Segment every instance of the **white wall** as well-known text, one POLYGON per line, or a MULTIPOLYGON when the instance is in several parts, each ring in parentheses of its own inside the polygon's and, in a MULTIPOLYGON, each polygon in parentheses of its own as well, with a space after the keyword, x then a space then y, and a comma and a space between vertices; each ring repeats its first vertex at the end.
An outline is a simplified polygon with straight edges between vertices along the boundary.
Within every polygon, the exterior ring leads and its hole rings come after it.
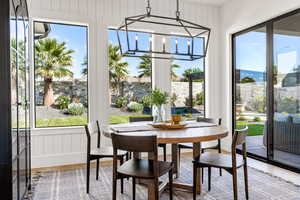
MULTIPOLYGON (((30 15, 32 20, 37 19, 48 20, 52 22, 77 23, 89 26, 89 92, 90 120, 100 120, 103 127, 107 123, 109 103, 107 55, 108 27, 117 27, 123 21, 124 17, 137 14, 144 13, 145 5, 145 1, 139 0, 30 0, 29 5, 30 15)), ((86 142, 83 127, 79 128, 38 129, 33 129, 32 140, 32 168, 67 164, 80 163, 85 161, 84 155, 86 142)), ((185 18, 208 27, 212 28, 212 32, 207 60, 206 61, 206 86, 207 110, 207 116, 216 117, 220 117, 220 101, 219 97, 220 89, 220 84, 215 80, 220 80, 221 74, 219 71, 220 64, 219 59, 219 29, 220 11, 218 7, 203 5, 193 2, 182 2, 182 16, 185 18)), ((154 13, 173 16, 175 9, 175 0, 151 1, 154 13)), ((110 145, 110 140, 102 137, 103 145, 110 145)), ((169 85, 161 85, 162 88, 170 88, 169 85)), ((157 81, 164 84, 168 83, 157 81)))
MULTIPOLYGON (((232 121, 232 112, 231 107, 232 97, 231 82, 232 78, 231 51, 231 34, 263 22, 290 11, 300 8, 300 0, 287 0, 289 1, 277 0, 232 0, 222 6, 221 11, 221 19, 220 23, 222 27, 220 35, 220 39, 221 43, 220 48, 220 62, 219 71, 222 75, 219 84, 220 89, 221 87, 220 100, 221 98, 222 117, 229 127, 231 127, 232 121)), ((223 147, 229 151, 230 145, 231 139, 232 138, 228 137, 223 147)))

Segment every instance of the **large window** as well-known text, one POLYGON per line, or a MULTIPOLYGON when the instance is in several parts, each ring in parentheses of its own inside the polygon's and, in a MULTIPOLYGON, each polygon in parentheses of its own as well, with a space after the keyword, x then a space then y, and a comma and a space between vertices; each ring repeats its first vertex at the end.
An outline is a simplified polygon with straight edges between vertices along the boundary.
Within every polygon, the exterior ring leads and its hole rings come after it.
POLYGON ((83 26, 61 24, 41 22, 34 22, 35 35, 34 52, 35 76, 35 127, 78 126, 83 125, 87 123, 88 113, 88 91, 87 80, 88 76, 87 33, 87 27, 83 26))
POLYGON ((299 171, 300 167, 300 125, 299 121, 300 111, 300 66, 300 30, 299 26, 300 22, 300 10, 295 11, 233 35, 234 58, 233 69, 235 99, 234 100, 234 121, 236 127, 248 125, 249 131, 247 139, 248 153, 253 156, 262 158, 277 163, 283 164, 299 171))
MULTIPOLYGON (((204 116, 204 100, 205 96, 204 91, 205 86, 204 83, 205 78, 204 73, 204 58, 194 61, 174 60, 171 65, 171 94, 172 114, 180 114, 185 116, 189 119, 193 119, 198 116, 204 116)), ((173 44, 171 48, 173 52, 177 48, 179 52, 186 52, 189 50, 187 48, 188 38, 182 37, 171 37, 171 44, 173 44)), ((195 38, 195 44, 197 44, 194 48, 194 52, 197 54, 202 54, 204 46, 204 38, 195 38)))
MULTIPOLYGON (((109 30, 109 48, 108 52, 109 60, 109 82, 110 100, 109 119, 111 124, 127 123, 130 116, 147 116, 151 115, 151 109, 149 103, 149 98, 148 96, 152 89, 152 60, 148 58, 124 57, 121 54, 118 43, 116 30, 109 30)), ((149 42, 149 38, 151 35, 147 33, 140 33, 132 32, 128 34, 133 34, 139 38, 139 49, 146 49, 149 42)), ((125 37, 125 32, 121 32, 121 37, 125 37)), ((135 45, 135 41, 130 41, 130 45, 135 45)))

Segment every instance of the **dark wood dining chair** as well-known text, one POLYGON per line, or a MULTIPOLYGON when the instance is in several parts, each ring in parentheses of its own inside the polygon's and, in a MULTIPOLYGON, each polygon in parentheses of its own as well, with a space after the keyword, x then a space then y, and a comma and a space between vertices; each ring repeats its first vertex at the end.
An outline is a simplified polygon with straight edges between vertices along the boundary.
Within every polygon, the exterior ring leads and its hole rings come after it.
MULTIPOLYGON (((130 123, 132 122, 136 122, 149 121, 153 121, 153 117, 151 116, 147 117, 129 117, 129 121, 130 123)), ((166 146, 167 148, 166 144, 158 144, 158 147, 163 148, 163 158, 165 162, 167 160, 166 155, 167 157, 166 146)))
MULTIPOLYGON (((96 122, 92 122, 87 125, 85 125, 86 134, 87 138, 87 166, 86 173, 87 171, 86 180, 86 193, 89 193, 90 177, 90 165, 91 161, 96 160, 96 180, 98 180, 99 176, 99 163, 100 159, 105 158, 113 158, 113 148, 111 147, 106 147, 100 148, 101 140, 101 133, 99 123, 97 120, 96 122), (91 136, 95 134, 97 134, 97 148, 92 149, 91 146, 91 136)), ((124 151, 119 151, 117 155, 118 160, 120 160, 120 163, 123 163, 126 156, 128 157, 128 153, 124 151)), ((121 185, 121 188, 123 188, 123 185, 121 185)))
POLYGON ((133 135, 135 136, 118 134, 113 133, 111 136, 114 150, 113 169, 113 200, 116 200, 117 184, 117 179, 128 178, 126 177, 132 178, 132 199, 135 200, 136 186, 136 179, 148 179, 154 185, 155 189, 154 199, 157 200, 159 199, 159 177, 167 173, 169 174, 169 193, 170 200, 172 200, 173 196, 172 192, 173 176, 173 165, 171 162, 159 161, 158 162, 157 144, 157 140, 156 136, 150 135, 145 136, 133 135), (139 159, 134 158, 127 161, 123 164, 117 168, 117 161, 118 157, 117 152, 119 150, 138 153, 147 153, 151 155, 151 159, 147 160, 139 159))
MULTIPOLYGON (((234 200, 238 199, 237 175, 237 169, 243 166, 244 170, 244 175, 245 191, 246 199, 249 199, 248 188, 248 182, 247 161, 246 138, 248 131, 248 127, 241 130, 236 130, 233 136, 231 148, 231 154, 222 154, 211 152, 206 152, 197 159, 193 160, 193 199, 196 200, 196 179, 198 171, 197 168, 207 168, 211 171, 211 168, 215 168, 224 169, 232 175, 233 181, 233 186, 234 200), (243 156, 236 154, 236 148, 238 145, 242 145, 243 156)), ((209 185, 211 182, 209 180, 209 185)), ((208 178, 211 179, 211 177, 208 178)))
MULTIPOLYGON (((222 119, 220 118, 217 119, 209 118, 198 117, 197 120, 199 122, 204 122, 216 124, 220 126, 222 121, 222 119)), ((205 147, 201 149, 201 153, 203 153, 208 150, 217 150, 219 154, 220 152, 221 154, 221 139, 218 139, 217 144, 212 146, 205 147)), ((180 160, 181 149, 193 149, 193 143, 179 143, 178 146, 179 154, 179 158, 180 160)), ((222 176, 222 169, 220 169, 219 174, 220 172, 220 176, 222 176)), ((204 179, 204 175, 202 175, 202 181, 202 183, 204 179)), ((208 176, 210 176, 210 171, 208 171, 208 176)), ((202 170, 202 174, 203 174, 203 168, 202 170)))

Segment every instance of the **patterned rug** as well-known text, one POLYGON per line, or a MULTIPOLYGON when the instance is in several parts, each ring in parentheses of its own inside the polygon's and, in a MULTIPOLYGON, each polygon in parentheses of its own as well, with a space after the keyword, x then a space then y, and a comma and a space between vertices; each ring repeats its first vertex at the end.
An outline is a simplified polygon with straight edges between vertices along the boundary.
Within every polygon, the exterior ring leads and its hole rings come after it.
MULTIPOLYGON (((30 199, 37 200, 107 200, 111 199, 112 189, 112 166, 101 166, 99 180, 96 182, 95 175, 95 168, 91 169, 90 195, 86 195, 85 180, 85 169, 79 169, 62 171, 46 172, 37 173, 33 178, 33 191, 30 199)), ((264 173, 249 167, 249 191, 250 199, 257 200, 300 200, 300 187, 264 173)), ((218 169, 212 169, 212 188, 210 192, 207 191, 207 179, 205 179, 202 195, 197 197, 197 199, 206 200, 228 200, 233 199, 232 186, 232 176, 224 171, 222 177, 219 176, 218 169)), ((181 175, 178 181, 192 183, 192 173, 191 158, 184 156, 182 159, 181 175)), ((131 180, 124 180, 124 194, 118 193, 117 199, 124 200, 132 199, 131 194, 131 180)), ((238 181, 239 199, 245 199, 243 176, 243 171, 241 168, 238 173, 238 181)), ((176 190, 174 190, 174 200, 185 200, 192 199, 192 193, 176 190)), ((147 199, 147 188, 141 185, 137 185, 136 192, 136 200, 143 200, 147 199)), ((160 198, 162 200, 169 200, 168 191, 165 191, 160 198)), ((120 189, 120 184, 118 184, 118 189, 120 189)), ((205 170, 205 176, 207 173, 205 170)))

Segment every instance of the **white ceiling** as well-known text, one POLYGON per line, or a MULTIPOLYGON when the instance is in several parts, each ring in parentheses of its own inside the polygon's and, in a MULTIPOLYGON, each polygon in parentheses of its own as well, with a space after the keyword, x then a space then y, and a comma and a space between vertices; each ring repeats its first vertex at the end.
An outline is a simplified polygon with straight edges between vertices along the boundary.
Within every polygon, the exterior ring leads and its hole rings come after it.
POLYGON ((225 2, 229 2, 231 0, 181 0, 184 1, 198 2, 204 4, 209 4, 219 6, 223 5, 225 2))

